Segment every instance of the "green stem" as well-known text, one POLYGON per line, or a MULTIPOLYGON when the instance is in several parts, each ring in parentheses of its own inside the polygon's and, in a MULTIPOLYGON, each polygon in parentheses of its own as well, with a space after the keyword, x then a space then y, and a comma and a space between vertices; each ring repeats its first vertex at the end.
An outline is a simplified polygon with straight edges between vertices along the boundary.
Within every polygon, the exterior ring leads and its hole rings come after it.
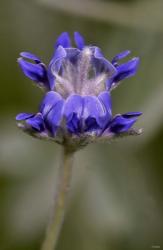
POLYGON ((57 247, 56 246, 64 219, 65 210, 67 202, 67 198, 70 187, 70 183, 72 174, 73 157, 74 153, 75 152, 69 151, 67 147, 64 147, 63 152, 63 159, 62 163, 60 167, 60 173, 58 181, 58 186, 54 202, 55 202, 54 207, 53 215, 47 230, 46 236, 42 246, 41 250, 53 250, 57 247))

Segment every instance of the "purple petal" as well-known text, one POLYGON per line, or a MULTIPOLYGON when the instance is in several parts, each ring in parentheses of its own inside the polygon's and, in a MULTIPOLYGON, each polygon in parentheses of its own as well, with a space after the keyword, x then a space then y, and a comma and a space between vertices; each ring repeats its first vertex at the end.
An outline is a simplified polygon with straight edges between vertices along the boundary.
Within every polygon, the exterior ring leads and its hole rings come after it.
POLYGON ((50 90, 54 90, 55 84, 55 78, 50 69, 51 68, 48 68, 47 75, 49 84, 49 88, 50 90))
POLYGON ((59 46, 56 50, 56 51, 53 58, 52 59, 49 66, 53 75, 56 73, 58 73, 60 69, 62 62, 62 61, 67 55, 67 53, 65 49, 63 48, 65 47, 59 46))
POLYGON ((36 55, 35 55, 29 52, 22 52, 21 51, 20 56, 25 58, 28 59, 35 61, 37 63, 41 63, 40 57, 39 59, 36 55))
POLYGON ((48 113, 58 102, 62 100, 62 97, 57 92, 51 91, 47 93, 43 99, 40 106, 40 111, 42 114, 44 118, 48 113))
POLYGON ((85 41, 82 35, 78 32, 74 32, 74 39, 77 46, 77 49, 78 47, 81 51, 85 45, 85 41))
POLYGON ((51 61, 50 62, 48 69, 48 78, 51 91, 52 90, 54 89, 55 85, 55 73, 56 75, 59 71, 61 67, 63 59, 67 56, 67 53, 65 49, 61 46, 59 46, 56 50, 54 55, 51 61))
POLYGON ((71 43, 70 38, 68 32, 63 32, 58 38, 55 45, 56 48, 61 45, 64 49, 65 48, 71 47, 71 43))
POLYGON ((112 105, 111 96, 109 92, 105 91, 101 93, 100 93, 98 97, 99 99, 103 104, 105 108, 108 113, 108 114, 110 117, 111 119, 112 113, 112 105))
POLYGON ((114 76, 112 77, 107 79, 106 82, 106 90, 109 91, 110 91, 111 87, 116 85, 114 81, 114 76))
POLYGON ((44 123, 43 119, 42 114, 39 113, 37 114, 33 117, 30 118, 26 120, 26 123, 32 127, 34 129, 40 132, 42 132, 44 129, 44 123))
POLYGON ((140 61, 139 58, 133 58, 132 60, 128 61, 128 62, 118 66, 117 68, 117 72, 118 72, 116 76, 114 77, 113 82, 116 83, 126 78, 128 78, 132 76, 137 72, 138 66, 140 61))
POLYGON ((90 132, 95 131, 97 135, 98 132, 99 134, 100 129, 96 119, 92 117, 88 117, 85 122, 86 127, 85 130, 86 132, 90 132))
POLYGON ((67 124, 66 124, 69 131, 69 132, 78 134, 77 133, 81 132, 81 117, 83 110, 83 98, 79 95, 71 95, 66 101, 64 106, 64 110, 63 113, 66 118, 67 122, 67 124))
POLYGON ((129 50, 125 50, 127 51, 124 51, 116 55, 112 60, 112 64, 116 64, 117 62, 118 61, 126 57, 127 56, 131 53, 129 50))
POLYGON ((78 115, 76 116, 79 118, 80 118, 82 114, 83 108, 83 98, 79 95, 73 95, 69 96, 65 102, 64 109, 63 113, 68 120, 72 120, 71 119, 73 115, 73 113, 78 115))
POLYGON ((119 82, 122 80, 126 78, 128 78, 136 74, 140 60, 139 58, 133 58, 133 59, 127 62, 116 67, 117 71, 117 74, 110 78, 109 77, 107 81, 106 82, 107 90, 111 90, 109 89, 114 88, 119 84, 119 82))
POLYGON ((34 114, 28 113, 21 113, 17 115, 16 118, 17 121, 25 120, 34 116, 34 114))
POLYGON ((64 100, 61 100, 59 101, 52 107, 48 113, 45 118, 45 124, 46 128, 50 131, 50 133, 54 136, 58 128, 59 127, 63 117, 62 112, 64 104, 64 100))
POLYGON ((85 96, 83 97, 84 101, 84 108, 83 112, 82 117, 85 121, 89 118, 90 119, 94 118, 97 123, 100 127, 100 128, 104 128, 108 122, 108 114, 104 106, 98 98, 94 96, 85 96))
POLYGON ((143 112, 129 112, 122 115, 124 118, 135 118, 143 114, 141 113, 143 112))
POLYGON ((69 132, 72 133, 78 134, 82 131, 81 120, 78 118, 76 113, 73 113, 72 118, 71 116, 71 120, 68 121, 66 125, 69 132))
POLYGON ((69 60, 73 63, 75 63, 77 60, 79 53, 80 55, 80 50, 76 48, 70 48, 66 49, 61 46, 59 46, 56 51, 50 63, 49 67, 53 75, 54 75, 60 71, 62 64, 64 59, 68 59, 69 60))
POLYGON ((66 50, 67 55, 66 58, 73 64, 75 64, 77 62, 79 54, 81 53, 79 49, 75 48, 69 48, 67 49, 66 50))
POLYGON ((118 133, 127 132, 137 120, 138 118, 142 113, 140 112, 131 112, 129 113, 128 113, 120 115, 116 115, 113 119, 110 125, 110 126, 109 130, 114 133, 118 133))
POLYGON ((50 87, 51 90, 53 90, 55 86, 55 76, 62 68, 62 66, 64 59, 68 59, 70 62, 74 64, 77 61, 80 50, 75 48, 68 48, 66 49, 61 46, 59 46, 56 51, 49 65, 48 70, 48 75, 50 87))
POLYGON ((116 69, 109 61, 105 59, 101 51, 98 47, 92 47, 93 51, 94 51, 93 55, 94 55, 93 61, 95 66, 96 72, 97 74, 106 72, 108 75, 109 76, 114 76, 112 75, 116 74, 117 70, 116 69))
POLYGON ((20 59, 19 57, 18 62, 23 72, 27 77, 36 82, 47 83, 47 77, 45 67, 44 69, 43 65, 39 64, 35 64, 28 62, 21 58, 20 59))

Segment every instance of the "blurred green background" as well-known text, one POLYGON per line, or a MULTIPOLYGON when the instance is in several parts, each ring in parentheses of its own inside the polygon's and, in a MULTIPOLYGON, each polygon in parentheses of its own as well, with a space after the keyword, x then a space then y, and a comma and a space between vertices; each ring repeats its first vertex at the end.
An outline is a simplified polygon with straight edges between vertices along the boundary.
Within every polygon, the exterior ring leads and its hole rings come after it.
POLYGON ((143 115, 135 126, 144 128, 144 134, 139 137, 132 137, 120 140, 108 145, 92 145, 79 152, 76 156, 70 201, 57 250, 131 250, 163 249, 163 124, 163 4, 162 0, 70 0, 0 0, 0 58, 1 62, 0 119, 0 250, 38 250, 42 242, 48 217, 53 204, 53 197, 57 177, 56 173, 60 158, 60 147, 54 144, 37 140, 23 133, 16 128, 15 115, 22 111, 35 112, 43 94, 40 90, 33 86, 32 82, 24 76, 17 65, 16 60, 21 51, 30 51, 42 58, 44 62, 48 63, 53 52, 54 41, 61 32, 68 31, 72 34, 76 30, 84 35, 88 44, 95 44, 101 47, 107 58, 111 59, 115 54, 127 49, 131 50, 134 56, 141 56, 141 65, 136 76, 125 81, 112 93, 113 99, 113 112, 143 111, 143 115))

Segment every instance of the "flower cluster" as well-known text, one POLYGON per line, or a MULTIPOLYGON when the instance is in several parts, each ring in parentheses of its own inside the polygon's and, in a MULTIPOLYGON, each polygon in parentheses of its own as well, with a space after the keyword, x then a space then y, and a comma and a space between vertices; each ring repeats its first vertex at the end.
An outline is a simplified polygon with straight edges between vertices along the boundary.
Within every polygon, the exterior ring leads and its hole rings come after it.
POLYGON ((67 144, 76 147, 87 144, 92 141, 97 141, 103 139, 107 139, 124 134, 137 133, 134 129, 130 129, 142 112, 132 112, 112 116, 112 108, 110 92, 124 79, 133 76, 137 70, 139 62, 139 58, 134 58, 124 63, 120 64, 120 60, 126 57, 131 51, 125 51, 115 56, 111 62, 106 59, 99 48, 95 46, 86 46, 84 39, 78 32, 73 33, 76 47, 72 47, 68 33, 65 32, 60 35, 55 44, 55 52, 47 68, 38 57, 28 52, 22 52, 18 62, 25 75, 36 83, 40 87, 44 89, 46 93, 40 105, 38 113, 34 114, 28 113, 24 113, 18 114, 16 118, 19 126, 25 131, 37 137, 51 139, 61 144, 67 144))

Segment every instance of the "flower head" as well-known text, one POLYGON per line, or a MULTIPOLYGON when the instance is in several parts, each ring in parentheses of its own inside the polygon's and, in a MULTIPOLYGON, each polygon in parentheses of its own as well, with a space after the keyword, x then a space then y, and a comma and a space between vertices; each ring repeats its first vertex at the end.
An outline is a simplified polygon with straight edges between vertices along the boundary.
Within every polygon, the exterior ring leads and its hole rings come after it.
POLYGON ((46 91, 46 93, 36 114, 20 113, 16 118, 20 127, 27 132, 37 137, 51 139, 61 144, 67 144, 75 148, 79 146, 85 145, 93 141, 97 141, 103 139, 107 139, 124 134, 137 133, 131 128, 141 114, 141 112, 131 112, 120 115, 112 116, 112 108, 110 92, 124 79, 133 76, 137 70, 139 62, 139 58, 134 58, 124 64, 119 64, 119 61, 131 52, 125 51, 115 56, 111 62, 106 59, 99 48, 95 46, 86 46, 84 39, 78 32, 73 33, 76 47, 72 47, 68 33, 64 32, 58 38, 55 45, 55 52, 47 68, 36 55, 26 52, 22 52, 18 62, 25 75, 46 91))

